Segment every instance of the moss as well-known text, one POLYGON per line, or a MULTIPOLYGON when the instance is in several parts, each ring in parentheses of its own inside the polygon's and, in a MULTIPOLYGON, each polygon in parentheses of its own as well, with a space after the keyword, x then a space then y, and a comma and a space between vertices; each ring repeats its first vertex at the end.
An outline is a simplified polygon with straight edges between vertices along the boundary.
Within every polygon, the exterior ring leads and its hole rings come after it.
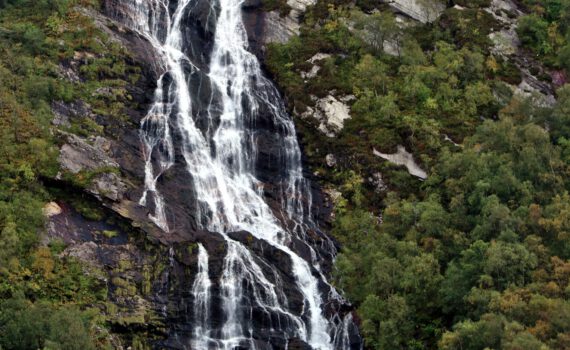
POLYGON ((141 325, 146 323, 145 319, 144 314, 136 314, 138 315, 133 315, 125 316, 117 318, 114 322, 122 326, 128 327, 137 324, 141 324, 141 325))
MULTIPOLYGON (((118 236, 118 231, 114 230, 103 230, 102 233, 105 237, 109 238, 113 238, 118 236)), ((120 264, 122 262, 121 260, 120 264)))
POLYGON ((110 166, 106 166, 91 170, 82 170, 75 174, 68 172, 64 173, 63 178, 67 181, 71 182, 75 186, 86 189, 86 188, 90 187, 97 176, 107 173, 112 173, 120 175, 120 169, 116 167, 110 166))
POLYGON ((106 312, 109 316, 113 317, 117 314, 119 309, 118 309, 117 305, 111 302, 106 302, 105 304, 105 308, 106 312))
POLYGON ((189 243, 187 247, 187 251, 189 255, 191 255, 195 254, 196 251, 197 253, 198 248, 198 244, 196 243, 189 243))
POLYGON ((64 251, 67 245, 62 239, 56 239, 49 242, 49 247, 52 253, 52 254, 57 255, 64 251))
POLYGON ((155 262, 153 272, 153 279, 155 280, 159 278, 160 278, 161 274, 169 267, 161 260, 163 259, 159 259, 155 262))
POLYGON ((83 137, 87 137, 93 135, 103 135, 104 127, 98 124, 92 119, 89 117, 81 117, 79 118, 73 118, 71 121, 71 125, 66 131, 83 137))
POLYGON ((129 260, 120 260, 119 263, 119 271, 123 272, 128 270, 134 267, 131 261, 129 260))
POLYGON ((113 277, 111 281, 112 283, 116 288, 115 292, 114 292, 116 295, 125 297, 134 296, 137 294, 137 290, 136 285, 126 279, 119 277, 113 277))
POLYGON ((480 8, 489 7, 491 4, 491 0, 454 0, 454 4, 464 7, 471 8, 480 8))
POLYGON ((520 71, 517 66, 508 60, 502 60, 499 71, 497 73, 497 77, 501 80, 512 85, 519 85, 522 81, 522 76, 520 71))
POLYGON ((148 340, 143 336, 137 334, 133 336, 132 345, 132 350, 148 350, 152 349, 151 345, 149 343, 148 345, 148 340))
POLYGON ((89 220, 96 221, 100 221, 104 220, 106 215, 104 210, 100 207, 94 203, 81 197, 74 197, 76 198, 71 198, 70 202, 75 210, 79 213, 85 218, 89 220))
POLYGON ((147 265, 144 265, 142 270, 142 274, 143 280, 142 278, 141 288, 143 295, 149 295, 151 292, 152 285, 151 276, 151 267, 147 265))

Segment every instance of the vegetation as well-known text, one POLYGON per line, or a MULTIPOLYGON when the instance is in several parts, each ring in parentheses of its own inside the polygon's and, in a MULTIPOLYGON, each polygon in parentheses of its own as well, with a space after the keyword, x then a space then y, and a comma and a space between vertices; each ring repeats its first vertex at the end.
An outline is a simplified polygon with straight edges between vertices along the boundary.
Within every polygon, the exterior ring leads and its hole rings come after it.
MULTIPOLYGON (((125 101, 129 98, 125 90, 126 83, 137 80, 138 69, 128 64, 130 60, 126 52, 116 44, 111 44, 103 33, 95 27, 91 19, 82 14, 75 5, 92 6, 97 5, 89 1, 63 0, 0 0, 0 116, 0 256, 0 349, 91 349, 108 347, 108 340, 99 308, 107 297, 106 284, 95 268, 86 273, 85 267, 73 259, 58 256, 65 247, 61 241, 53 241, 47 246, 41 244, 40 239, 45 227, 42 209, 47 202, 53 199, 53 195, 42 182, 42 178, 54 178, 57 172, 58 141, 53 135, 51 123, 54 118, 51 106, 54 101, 72 102, 82 101, 92 107, 98 116, 113 116, 120 120, 125 101), (80 75, 75 79, 63 78, 70 61, 80 59, 80 75)), ((69 125, 60 125, 62 129, 81 135, 91 135, 103 132, 90 115, 70 119, 69 125)), ((64 174, 65 179, 76 185, 87 187, 93 174, 81 172, 75 176, 64 174)), ((81 203, 75 204, 91 215, 100 215, 96 211, 81 203)), ((111 237, 116 233, 109 231, 102 234, 111 237)))
POLYGON ((0 323, 3 327, 3 335, 0 339, 0 345, 4 349, 56 349, 67 350, 84 349, 88 350, 95 349, 94 344, 89 332, 90 325, 94 316, 93 312, 82 312, 69 307, 54 309, 52 305, 40 302, 32 304, 20 297, 3 301, 1 305, 0 323))
POLYGON ((522 44, 534 53, 549 67, 566 69, 570 71, 570 1, 566 0, 548 0, 544 1, 530 0, 521 1, 531 13, 519 19, 517 31, 521 40, 522 44))
MULTIPOLYGON (((361 9, 347 7, 341 2, 319 1, 307 15, 300 35, 284 45, 273 45, 269 51, 268 65, 297 115, 315 106, 310 94, 320 98, 335 90, 337 96, 352 94, 351 118, 335 139, 320 136, 310 116, 298 120, 305 150, 324 184, 341 190, 343 196, 337 202, 333 233, 344 246, 337 261, 336 283, 356 306, 368 349, 570 349, 570 302, 570 243, 568 232, 570 150, 570 85, 559 88, 557 105, 547 108, 530 97, 514 96, 509 85, 520 83, 520 72, 511 62, 490 52, 489 30, 500 27, 483 8, 490 2, 454 2, 467 8, 446 10, 437 22, 423 26, 398 27, 390 13, 374 2, 356 2, 361 9), (430 172, 429 178, 422 183, 402 170, 371 155, 371 149, 393 152, 397 145, 405 145, 430 172), (307 60, 321 51, 331 56, 315 63, 321 68, 315 78, 305 79, 299 74, 312 68, 307 60), (369 179, 379 171, 389 191, 377 193, 369 179), (326 153, 333 153, 339 160, 334 168, 324 165, 326 153), (369 13, 375 7, 382 11, 369 13)), ((568 69, 563 59, 568 41, 560 39, 567 29, 564 21, 570 14, 565 0, 524 2, 535 13, 520 18, 518 30, 524 45, 552 69, 568 69)))
POLYGON ((570 304, 567 300, 570 250, 565 218, 568 214, 569 164, 563 157, 567 146, 554 146, 546 130, 532 122, 530 116, 520 109, 502 111, 500 122, 487 121, 477 129, 475 135, 467 139, 462 150, 454 153, 444 148, 420 197, 401 198, 393 192, 386 199, 382 225, 378 226, 372 215, 361 209, 344 212, 337 221, 335 233, 344 243, 344 250, 338 261, 338 281, 350 298, 358 304, 364 332, 370 346, 377 348, 425 348, 464 349, 501 348, 524 349, 544 348, 563 349, 569 346, 566 330, 570 329, 570 304))
POLYGON ((334 6, 321 1, 307 13, 300 36, 292 38, 287 44, 272 45, 269 49, 267 65, 291 102, 289 107, 299 115, 315 105, 313 97, 322 98, 334 90, 337 96, 351 95, 355 97, 351 107, 351 119, 345 122, 345 127, 337 138, 331 139, 313 131, 318 121, 306 117, 298 122, 306 153, 324 180, 340 187, 350 170, 367 175, 381 172, 385 181, 401 190, 413 192, 417 190, 417 182, 401 169, 378 161, 371 153, 372 148, 390 153, 395 151, 398 144, 413 152, 422 155, 421 161, 429 167, 433 164, 442 147, 450 144, 449 139, 459 143, 467 136, 473 133, 482 118, 495 119, 501 106, 507 103, 512 94, 506 83, 520 82, 520 73, 508 62, 489 53, 487 32, 465 32, 461 41, 451 31, 452 23, 469 23, 468 27, 488 28, 488 17, 474 15, 468 11, 448 10, 436 25, 399 28, 390 12, 367 13, 341 5, 334 6), (307 61, 318 53, 327 53, 331 56, 316 63, 321 68, 317 76, 311 79, 303 79, 300 73, 309 71, 313 65, 307 61), (325 164, 326 153, 332 153, 339 158, 342 172, 332 171, 325 164))
MULTIPOLYGON (((501 25, 484 9, 491 1, 452 1, 465 9, 450 8, 428 24, 402 27, 379 0, 358 0, 354 7, 345 0, 320 0, 306 13, 300 34, 287 43, 269 46, 266 63, 298 117, 315 106, 315 98, 351 96, 351 118, 336 138, 329 138, 315 131, 318 122, 310 117, 297 119, 306 155, 325 185, 340 189, 333 232, 344 246, 337 260, 336 283, 356 306, 368 349, 570 349, 570 130, 570 85, 559 87, 556 105, 548 107, 512 93, 511 86, 522 79, 515 64, 491 51, 488 34, 501 25), (402 144, 431 175, 423 182, 373 155, 372 149, 393 153, 402 144), (329 54, 315 63, 321 68, 314 78, 301 77, 314 66, 307 61, 319 53, 329 54), (379 172, 388 191, 378 191, 370 179, 379 172), (325 157, 330 152, 339 158, 336 167, 326 166, 325 157)), ((0 0, 0 213, 0 349, 92 349, 109 347, 102 310, 118 315, 117 305, 106 303, 107 289, 96 270, 87 270, 76 260, 60 256, 66 245, 60 240, 41 245, 40 238, 45 225, 42 207, 55 196, 41 181, 57 174, 58 140, 52 135, 52 102, 82 102, 90 106, 93 115, 77 116, 59 128, 83 136, 113 132, 95 122, 95 116, 125 122, 122 112, 130 98, 126 86, 136 81, 140 72, 124 49, 111 42, 75 5, 96 6, 95 2, 75 0, 0 0), (64 78, 71 62, 77 63, 78 77, 64 78)), ((522 0, 528 14, 520 18, 517 31, 524 47, 549 69, 570 71, 570 2, 566 0, 522 0)), ((118 273, 133 267, 128 262, 118 267, 112 282, 119 297, 135 296, 139 288, 134 281, 118 273)), ((88 187, 96 175, 118 169, 108 168, 63 175, 63 180, 78 187, 88 187)), ((100 220, 105 216, 101 209, 75 196, 68 201, 87 219, 100 220)), ((266 0, 263 8, 286 14, 291 10, 283 0, 266 0)), ((143 314, 116 319, 121 325, 146 323, 148 317, 143 314)), ((141 290, 151 293, 151 269, 145 265, 141 290)), ((101 230, 100 239, 119 239, 117 230, 101 230)), ((137 335, 133 335, 133 345, 144 347, 137 335)))

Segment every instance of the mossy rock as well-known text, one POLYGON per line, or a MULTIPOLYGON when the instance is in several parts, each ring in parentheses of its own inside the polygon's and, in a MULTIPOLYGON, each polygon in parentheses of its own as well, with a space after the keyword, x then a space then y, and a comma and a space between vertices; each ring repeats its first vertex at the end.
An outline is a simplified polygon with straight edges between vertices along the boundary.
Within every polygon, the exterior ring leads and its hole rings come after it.
POLYGON ((114 230, 103 230, 102 233, 104 236, 110 239, 118 236, 118 231, 114 230))

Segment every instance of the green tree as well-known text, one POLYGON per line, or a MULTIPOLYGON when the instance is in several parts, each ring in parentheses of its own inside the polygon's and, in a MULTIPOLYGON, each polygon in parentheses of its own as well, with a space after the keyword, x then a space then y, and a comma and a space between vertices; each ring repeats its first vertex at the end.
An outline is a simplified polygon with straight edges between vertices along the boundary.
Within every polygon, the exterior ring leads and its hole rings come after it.
POLYGON ((556 140, 560 137, 570 138, 570 84, 566 84, 557 90, 557 94, 558 100, 553 112, 550 117, 547 121, 550 125, 552 131, 552 135, 556 140))
POLYGON ((466 350, 497 349, 501 348, 501 341, 505 320, 503 316, 492 314, 486 314, 478 321, 474 322, 470 320, 464 321, 459 323, 454 326, 453 332, 446 332, 439 343, 439 348, 443 350, 466 350))
POLYGON ((45 303, 39 303, 33 304, 18 297, 1 302, 0 312, 0 346, 5 350, 44 349, 42 348, 65 350, 85 349, 90 350, 95 348, 88 331, 90 321, 89 317, 84 317, 78 310, 71 308, 66 308, 55 310, 45 303))
POLYGON ((552 50, 548 41, 548 22, 543 19, 539 16, 535 14, 531 14, 520 18, 518 23, 517 32, 523 45, 527 45, 535 51, 541 54, 548 53, 552 50))
POLYGON ((399 28, 392 13, 388 11, 377 11, 369 15, 363 13, 358 11, 353 11, 352 16, 354 19, 354 26, 362 40, 363 40, 374 53, 383 53, 386 41, 393 41, 398 39, 399 28))

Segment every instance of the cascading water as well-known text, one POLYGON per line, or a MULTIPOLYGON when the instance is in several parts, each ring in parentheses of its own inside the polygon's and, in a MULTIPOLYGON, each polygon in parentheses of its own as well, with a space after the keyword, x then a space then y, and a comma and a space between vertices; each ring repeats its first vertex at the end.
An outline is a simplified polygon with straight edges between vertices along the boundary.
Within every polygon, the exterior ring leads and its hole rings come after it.
POLYGON ((192 290, 195 299, 193 311, 195 320, 195 325, 193 334, 194 342, 195 340, 194 347, 197 349, 208 349, 209 333, 210 301, 210 292, 211 282, 209 278, 208 255, 206 250, 200 243, 198 246, 198 271, 196 275, 192 290))
POLYGON ((153 213, 149 216, 162 230, 169 231, 167 212, 168 204, 157 188, 160 177, 175 164, 175 151, 182 155, 197 202, 199 225, 204 229, 221 234, 226 244, 226 254, 219 280, 211 280, 208 267, 208 253, 202 244, 198 245, 198 269, 192 289, 194 328, 190 349, 213 349, 258 348, 259 341, 254 317, 266 318, 268 331, 285 339, 298 339, 316 349, 350 349, 349 328, 354 327, 350 313, 342 318, 337 313, 325 315, 324 302, 344 302, 327 282, 318 265, 318 255, 305 238, 306 230, 314 226, 311 216, 311 192, 302 170, 301 155, 293 123, 285 111, 276 89, 263 75, 257 58, 247 50, 247 36, 242 20, 241 6, 244 0, 219 0, 210 6, 209 18, 214 17, 216 24, 209 64, 199 70, 185 53, 186 47, 182 27, 183 19, 199 0, 126 0, 131 7, 132 19, 128 24, 151 41, 161 57, 165 72, 158 81, 153 103, 141 126, 141 138, 144 144, 145 168, 145 189, 139 204, 148 206, 153 213), (274 184, 280 187, 281 208, 277 210, 268 205, 264 196, 264 184, 255 176, 259 142, 255 126, 261 113, 269 115, 275 131, 273 139, 281 149, 278 161, 284 175, 274 184), (231 232, 245 231, 285 255, 290 262, 295 288, 302 297, 302 311, 291 311, 278 270, 258 257, 244 244, 231 238, 231 232), (211 86, 211 101, 204 111, 197 111, 189 82, 191 74, 199 71, 207 76, 211 86), (210 325, 212 285, 219 285, 219 298, 224 315, 220 327, 210 325), (310 253, 310 262, 304 259, 291 247, 300 242, 310 253), (205 111, 207 127, 199 127, 195 116, 205 111), (175 131, 179 137, 176 146, 173 137, 175 131))

